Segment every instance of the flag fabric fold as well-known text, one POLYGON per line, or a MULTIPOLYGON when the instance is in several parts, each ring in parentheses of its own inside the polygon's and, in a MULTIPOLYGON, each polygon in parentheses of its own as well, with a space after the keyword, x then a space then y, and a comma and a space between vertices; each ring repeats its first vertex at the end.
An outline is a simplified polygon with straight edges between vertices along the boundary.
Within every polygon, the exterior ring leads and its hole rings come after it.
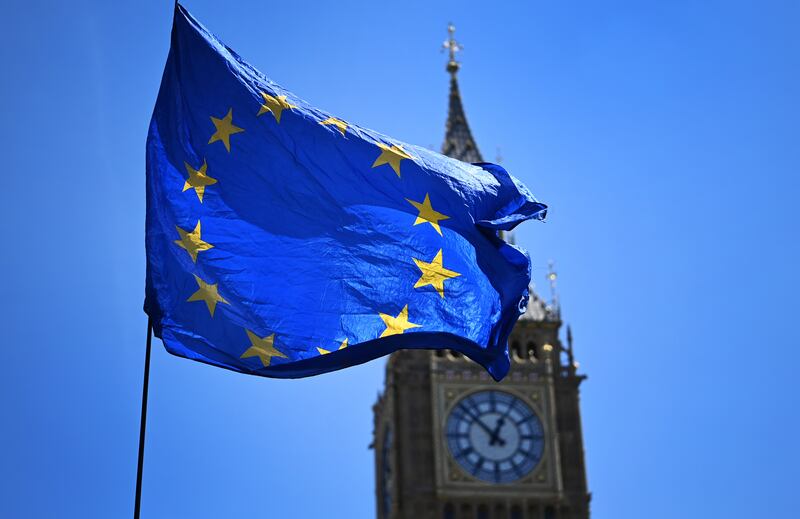
POLYGON ((519 181, 495 164, 470 165, 390 138, 313 107, 260 74, 195 20, 181 5, 176 8, 170 49, 147 139, 146 293, 145 310, 153 320, 155 332, 170 353, 241 372, 272 377, 300 377, 323 373, 367 361, 403 348, 453 348, 483 365, 495 379, 501 379, 509 369, 507 338, 526 303, 531 266, 527 254, 498 238, 498 230, 509 230, 526 219, 543 218, 546 210, 519 181))

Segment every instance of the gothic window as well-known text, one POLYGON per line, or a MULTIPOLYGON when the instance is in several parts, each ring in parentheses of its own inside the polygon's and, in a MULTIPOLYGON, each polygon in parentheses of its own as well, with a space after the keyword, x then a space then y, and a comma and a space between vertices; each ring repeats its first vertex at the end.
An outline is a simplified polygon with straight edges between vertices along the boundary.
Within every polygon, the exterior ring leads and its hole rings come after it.
POLYGON ((511 352, 513 356, 518 358, 522 358, 521 351, 521 349, 519 341, 513 341, 511 345, 511 352))
POLYGON ((527 349, 527 357, 531 359, 531 360, 535 360, 539 358, 538 357, 537 348, 535 343, 531 341, 532 342, 528 342, 527 349))

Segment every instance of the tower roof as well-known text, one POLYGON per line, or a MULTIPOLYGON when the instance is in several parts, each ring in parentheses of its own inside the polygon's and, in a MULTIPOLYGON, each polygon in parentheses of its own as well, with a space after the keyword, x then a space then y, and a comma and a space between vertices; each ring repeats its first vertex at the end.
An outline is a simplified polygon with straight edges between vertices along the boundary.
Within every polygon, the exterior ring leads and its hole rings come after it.
POLYGON ((484 162, 470 130, 462 103, 458 83, 457 74, 461 64, 455 59, 455 53, 463 48, 454 39, 455 28, 451 23, 448 28, 450 38, 443 44, 444 48, 449 50, 449 61, 446 69, 451 74, 448 115, 444 142, 442 146, 442 153, 453 158, 467 162, 484 162))

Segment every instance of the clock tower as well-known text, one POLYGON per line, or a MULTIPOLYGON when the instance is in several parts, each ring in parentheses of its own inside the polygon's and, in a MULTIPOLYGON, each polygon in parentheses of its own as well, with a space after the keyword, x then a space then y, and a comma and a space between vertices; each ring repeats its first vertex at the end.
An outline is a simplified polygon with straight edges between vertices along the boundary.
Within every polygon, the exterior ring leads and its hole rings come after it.
MULTIPOLYGON (((383 519, 588 519, 590 495, 587 490, 579 402, 579 385, 586 377, 578 373, 573 356, 571 330, 567 328, 565 344, 561 340, 561 314, 555 291, 555 272, 550 269, 552 301, 547 303, 532 290, 528 306, 509 338, 511 372, 502 382, 495 383, 481 366, 456 353, 443 350, 401 350, 391 355, 386 365, 385 386, 374 407, 374 435, 377 517, 383 519)), ((444 46, 449 52, 450 94, 443 153, 466 162, 483 161, 465 118, 456 76, 461 64, 454 58, 460 47, 453 37, 453 25, 444 46)))

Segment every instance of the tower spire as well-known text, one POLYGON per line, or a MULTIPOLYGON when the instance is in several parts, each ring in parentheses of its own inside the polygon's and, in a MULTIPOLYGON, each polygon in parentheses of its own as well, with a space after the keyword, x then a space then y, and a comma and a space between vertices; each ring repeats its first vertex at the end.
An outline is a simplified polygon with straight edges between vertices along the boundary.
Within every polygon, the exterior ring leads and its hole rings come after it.
POLYGON ((456 59, 456 53, 462 50, 463 46, 454 39, 455 27, 452 23, 448 25, 448 38, 443 44, 443 50, 448 50, 449 58, 446 69, 451 75, 450 83, 449 106, 445 138, 442 148, 442 153, 456 159, 468 162, 483 162, 483 159, 472 136, 461 101, 457 78, 457 74, 461 65, 456 59))

